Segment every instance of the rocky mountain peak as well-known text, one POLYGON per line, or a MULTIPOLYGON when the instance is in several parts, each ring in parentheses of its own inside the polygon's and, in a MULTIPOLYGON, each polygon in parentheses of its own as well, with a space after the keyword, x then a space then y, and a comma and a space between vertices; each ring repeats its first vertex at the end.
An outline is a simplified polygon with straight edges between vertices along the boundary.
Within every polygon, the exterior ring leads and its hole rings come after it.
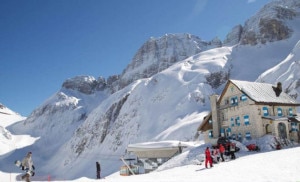
POLYGON ((206 49, 208 44, 208 43, 202 40, 198 37, 190 34, 167 34, 163 36, 158 38, 151 38, 142 45, 134 56, 131 62, 123 72, 120 78, 121 85, 125 86, 134 81, 143 78, 147 78, 167 68, 177 62, 181 61, 206 49))
POLYGON ((249 44, 254 45, 261 43, 272 42, 289 38, 293 32, 292 28, 288 25, 288 21, 300 16, 299 8, 300 8, 300 0, 281 0, 279 1, 275 1, 271 2, 263 7, 258 13, 246 21, 244 26, 238 25, 233 28, 231 32, 227 35, 225 40, 222 44, 231 46, 239 43, 243 45, 249 44))
POLYGON ((246 22, 241 37, 240 44, 246 44, 255 45, 261 43, 272 42, 289 38, 293 32, 291 28, 289 27, 287 22, 292 19, 299 15, 299 11, 300 3, 298 0, 283 0, 279 1, 274 1, 266 5, 254 16, 247 21, 246 22))
POLYGON ((232 46, 239 43, 240 39, 241 39, 241 35, 243 31, 243 29, 242 25, 238 25, 236 26, 233 28, 232 28, 231 32, 227 34, 226 38, 223 43, 224 45, 228 46, 232 46))
POLYGON ((68 79, 62 84, 62 87, 67 89, 76 90, 80 92, 88 95, 94 93, 94 91, 98 90, 102 90, 105 86, 106 84, 105 79, 101 77, 97 80, 94 77, 90 76, 76 76, 76 77, 68 79))

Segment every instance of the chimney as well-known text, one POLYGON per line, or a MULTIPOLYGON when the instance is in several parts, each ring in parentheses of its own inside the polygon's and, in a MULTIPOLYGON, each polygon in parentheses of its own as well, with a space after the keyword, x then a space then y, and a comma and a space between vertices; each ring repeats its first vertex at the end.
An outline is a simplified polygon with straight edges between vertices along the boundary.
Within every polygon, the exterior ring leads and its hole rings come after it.
POLYGON ((282 86, 281 82, 278 82, 277 85, 277 87, 272 86, 273 89, 277 97, 279 97, 282 91, 282 86))
POLYGON ((213 134, 214 138, 219 137, 220 133, 220 125, 218 119, 218 109, 217 105, 218 95, 211 95, 210 98, 211 109, 212 115, 212 120, 213 134))

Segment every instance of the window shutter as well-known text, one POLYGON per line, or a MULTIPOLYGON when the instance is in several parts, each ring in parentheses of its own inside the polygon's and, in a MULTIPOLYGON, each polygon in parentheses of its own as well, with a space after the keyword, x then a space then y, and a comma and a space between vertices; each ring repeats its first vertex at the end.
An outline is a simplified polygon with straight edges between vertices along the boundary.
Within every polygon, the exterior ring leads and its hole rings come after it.
POLYGON ((277 108, 278 116, 282 116, 283 115, 282 110, 281 108, 277 108))
POLYGON ((244 116, 244 121, 245 125, 250 125, 249 120, 249 116, 247 115, 244 116))
POLYGON ((246 132, 245 137, 247 140, 251 140, 251 133, 250 132, 246 132))
POLYGON ((291 108, 289 108, 289 116, 293 116, 293 109, 291 108))
POLYGON ((263 107, 263 114, 264 116, 268 116, 269 115, 268 110, 268 108, 267 107, 263 107))

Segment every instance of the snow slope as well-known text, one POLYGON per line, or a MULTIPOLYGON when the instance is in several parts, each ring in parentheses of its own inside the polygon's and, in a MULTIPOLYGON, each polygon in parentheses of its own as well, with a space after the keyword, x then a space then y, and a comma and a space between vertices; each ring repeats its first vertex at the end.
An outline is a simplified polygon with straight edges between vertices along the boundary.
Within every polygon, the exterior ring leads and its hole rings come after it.
POLYGON ((19 148, 22 148, 29 145, 32 145, 36 139, 37 138, 32 137, 29 135, 14 135, 6 128, 17 121, 21 121, 26 119, 27 118, 21 116, 8 108, 1 104, 0 105, 0 158, 4 157, 5 156, 9 153, 19 148))
MULTIPOLYGON (((124 155, 128 144, 153 141, 174 140, 189 142, 202 139, 197 137, 196 129, 208 112, 210 108, 208 96, 214 93, 219 93, 226 78, 241 80, 254 81, 264 72, 277 65, 281 65, 276 69, 272 69, 261 77, 265 77, 263 81, 274 85, 278 77, 284 83, 294 76, 297 80, 296 64, 299 51, 297 43, 300 39, 299 15, 295 19, 287 21, 294 31, 289 39, 253 45, 236 45, 232 47, 223 47, 204 51, 178 62, 167 69, 149 78, 139 79, 120 90, 112 94, 105 90, 100 89, 94 92, 83 93, 78 90, 63 88, 46 101, 38 108, 24 121, 3 124, 1 146, 2 151, 0 167, 3 178, 10 174, 14 175, 20 171, 12 165, 12 161, 21 158, 28 150, 32 151, 37 168, 37 174, 36 179, 45 179, 49 176, 56 180, 75 180, 82 177, 88 177, 81 180, 88 181, 95 176, 94 165, 96 161, 100 161, 104 170, 102 172, 103 176, 108 176, 118 171, 121 165, 120 156, 124 155), (286 72, 285 68, 292 68, 296 71, 286 72), (21 138, 16 137, 21 135, 28 135, 21 138), (292 65, 282 66, 287 62, 292 65), (14 142, 8 137, 15 138, 14 142), (16 146, 17 141, 22 142, 16 146)), ((260 174, 259 179, 266 181, 280 179, 277 174, 284 169, 273 169, 275 174, 267 175, 259 172, 264 168, 259 168, 260 171, 252 171, 260 174)), ((172 180, 183 180, 183 176, 176 179, 161 171, 162 172, 145 175, 145 181, 165 175, 172 180)), ((176 164, 179 168, 192 176, 197 175, 184 169, 189 167, 176 164)), ((290 93, 297 94, 297 81, 294 86, 289 88, 290 93)), ((291 175, 285 179, 291 180, 298 177, 292 168, 291 175)), ((245 173, 239 172, 240 168, 232 167, 232 171, 227 171, 233 174, 239 171, 237 175, 245 173)), ((249 21, 247 27, 254 26, 255 32, 259 32, 253 21, 249 21)), ((107 177, 107 180, 116 180, 119 175, 107 177)), ((293 162, 286 159, 287 164, 297 167, 293 162)), ((129 68, 128 77, 133 76, 135 72, 130 73, 129 68)), ((250 159, 245 165, 257 159, 250 159)), ((202 166, 194 166, 194 171, 202 166)), ((136 178, 126 177, 119 180, 136 178)), ((260 20, 257 15, 254 20, 260 20)), ((204 172, 209 177, 210 172, 204 172)))
MULTIPOLYGON (((27 149, 37 154, 34 160, 42 166, 36 172, 44 176, 50 172, 54 179, 76 179, 83 176, 92 178, 95 172, 86 166, 94 166, 95 161, 100 161, 104 168, 103 175, 107 176, 117 171, 122 164, 119 158, 125 153, 127 144, 149 141, 174 140, 193 141, 197 133, 196 129, 209 110, 210 106, 208 96, 216 92, 207 82, 207 76, 221 72, 225 74, 232 70, 231 77, 236 77, 249 74, 248 69, 252 70, 251 76, 247 80, 259 75, 261 70, 254 68, 261 62, 258 58, 245 65, 240 65, 239 61, 232 58, 238 54, 248 62, 255 51, 257 56, 268 57, 269 51, 256 51, 263 48, 259 46, 253 46, 223 47, 202 52, 176 64, 150 78, 139 80, 108 97, 101 97, 101 92, 86 96, 75 92, 70 95, 70 90, 63 90, 48 100, 36 113, 43 113, 44 108, 52 108, 45 110, 46 114, 39 114, 29 118, 23 123, 17 123, 10 127, 14 131, 25 134, 26 132, 40 138, 33 146, 15 152, 3 160, 6 164, 23 155, 27 149), (97 101, 99 105, 94 109, 85 109, 88 104, 87 100, 97 101), (240 70, 236 74, 234 70, 240 70), (81 116, 85 113, 86 118, 81 116)), ((262 68, 270 68, 275 62, 265 62, 262 68)), ((267 46, 271 52, 271 47, 281 44, 281 42, 275 42, 267 46)), ((10 172, 2 166, 0 171, 10 172)), ((13 173, 18 171, 12 168, 13 173)))
POLYGON ((290 95, 295 96, 299 95, 300 91, 300 71, 299 73, 300 67, 300 40, 295 46, 291 53, 281 62, 277 65, 273 67, 261 74, 257 81, 262 82, 268 81, 272 81, 273 83, 277 82, 281 82, 283 86, 290 95))
MULTIPOLYGON (((229 160, 218 164, 214 164, 214 167, 207 170, 202 162, 205 148, 210 145, 204 144, 200 142, 190 142, 184 143, 190 147, 184 149, 183 153, 175 157, 159 167, 156 171, 146 174, 127 176, 120 176, 118 172, 102 178, 101 181, 106 182, 116 182, 120 181, 125 182, 148 182, 152 181, 167 182, 181 182, 185 181, 194 182, 202 181, 206 182, 217 181, 228 181, 237 182, 241 181, 250 182, 254 181, 259 182, 271 181, 274 182, 284 182, 299 181, 300 177, 299 171, 300 169, 300 158, 298 157, 300 150, 300 145, 296 143, 279 150, 272 149, 269 145, 272 140, 272 136, 266 136, 255 142, 263 149, 259 152, 249 152, 242 143, 237 143, 241 150, 236 154, 237 158, 236 160, 229 160)), ((38 173, 32 178, 32 181, 62 181, 85 182, 100 181, 93 178, 79 177, 75 179, 65 179, 63 175, 57 178, 51 174, 51 170, 46 176, 38 173)), ((12 163, 7 165, 8 172, 0 171, 0 177, 1 181, 8 182, 18 181, 22 172, 21 170, 13 170, 18 168, 12 163)), ((88 168, 96 174, 96 170, 94 165, 92 165, 88 168)), ((163 145, 173 145, 170 141, 168 142, 161 142, 160 146, 163 145)), ((25 145, 32 145, 29 141, 24 140, 21 142, 25 145)), ((102 165, 101 168, 103 174, 108 166, 102 165)), ((19 121, 12 119, 11 123, 19 121)), ((37 157, 33 154, 33 160, 37 157)), ((37 167, 42 167, 37 163, 36 163, 37 167)), ((174 143, 178 144, 178 141, 174 141, 174 143)), ((56 163, 54 160, 52 164, 56 163)))

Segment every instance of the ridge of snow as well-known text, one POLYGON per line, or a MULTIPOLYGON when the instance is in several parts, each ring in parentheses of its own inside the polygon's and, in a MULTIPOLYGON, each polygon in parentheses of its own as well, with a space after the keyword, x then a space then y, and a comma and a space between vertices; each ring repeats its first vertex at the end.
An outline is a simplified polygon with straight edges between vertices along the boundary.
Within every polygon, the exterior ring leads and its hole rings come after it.
MULTIPOLYGON (((299 16, 287 23, 294 29, 293 36, 286 40, 271 42, 254 46, 246 45, 239 45, 212 49, 188 56, 183 60, 170 64, 168 68, 142 80, 139 74, 136 78, 128 76, 132 83, 112 94, 106 90, 89 92, 89 95, 71 89, 63 88, 33 112, 31 116, 24 121, 10 124, 5 128, 5 132, 10 130, 12 138, 14 134, 31 134, 33 145, 26 146, 28 141, 24 141, 24 148, 15 148, 14 152, 5 151, 6 156, 1 156, 1 174, 18 173, 18 168, 8 169, 6 164, 23 156, 26 150, 34 151, 34 161, 41 167, 36 170, 37 174, 47 176, 50 172, 54 179, 66 179, 71 180, 85 176, 91 178, 95 177, 95 172, 90 166, 94 166, 95 161, 100 161, 103 168, 102 175, 107 176, 119 170, 121 163, 119 157, 125 153, 127 145, 142 142, 156 142, 166 140, 176 140, 184 142, 189 142, 195 140, 202 140, 202 136, 197 135, 196 129, 209 111, 210 105, 208 96, 214 93, 218 93, 222 86, 218 84, 219 88, 213 88, 206 78, 214 73, 227 73, 232 79, 254 81, 260 74, 287 59, 294 60, 299 51, 298 46, 294 48, 293 56, 287 57, 300 38, 299 16)), ((262 180, 275 179, 270 175, 266 175, 259 171, 250 170, 259 174, 262 180)), ((157 173, 141 176, 135 178, 142 179, 156 174, 169 176, 166 169, 165 173, 157 173)), ((297 82, 293 82, 293 87, 289 87, 291 93, 297 94, 297 82)), ((298 167, 293 161, 285 160, 283 165, 288 164, 298 167)), ((242 168, 234 165, 235 161, 227 165, 237 170, 242 168)), ((182 169, 186 167, 195 171, 195 166, 183 166, 179 165, 178 168, 182 169)), ((215 179, 212 172, 204 172, 210 177, 206 179, 215 179)), ((293 176, 282 175, 288 182, 293 176)), ((265 77, 265 82, 272 83, 271 78, 265 77)), ((281 78, 289 78, 293 75, 284 74, 281 78)), ((188 173, 194 176, 199 176, 199 173, 188 173)), ((183 177, 171 180, 183 181, 183 177)), ((287 67, 280 66, 276 72, 287 67)), ((291 173, 298 178, 293 168, 291 173)), ((232 175, 232 170, 224 169, 232 175)), ((250 181, 254 179, 255 175, 249 177, 250 181)), ((194 154, 190 160, 196 160, 194 154)), ((190 161, 183 156, 182 160, 190 161)), ((133 179, 129 177, 121 180, 133 179)), ((171 172, 177 172, 176 168, 171 172)), ((276 171, 279 175, 282 171, 276 171)), ((281 180, 285 179, 276 176, 281 180)), ((83 177, 83 181, 88 179, 83 177)), ((296 162, 300 163, 297 158, 296 162)), ((271 167, 267 165, 263 167, 271 167)), ((108 176, 106 180, 110 180, 108 176)))

